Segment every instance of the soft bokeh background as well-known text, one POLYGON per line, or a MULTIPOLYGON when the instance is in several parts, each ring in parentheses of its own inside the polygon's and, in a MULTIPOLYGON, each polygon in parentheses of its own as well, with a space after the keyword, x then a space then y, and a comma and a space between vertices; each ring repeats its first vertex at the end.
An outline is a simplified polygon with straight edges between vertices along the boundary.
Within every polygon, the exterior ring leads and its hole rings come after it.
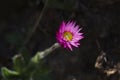
POLYGON ((102 50, 106 52, 109 59, 114 61, 117 62, 120 60, 120 0, 49 0, 47 7, 44 12, 42 17, 37 28, 32 34, 32 35, 25 45, 24 44, 28 36, 30 36, 34 26, 41 12, 45 5, 45 0, 0 0, 0 67, 5 66, 9 68, 12 68, 12 58, 16 53, 17 55, 19 51, 23 46, 24 45, 26 53, 32 56, 38 51, 44 50, 45 49, 49 47, 56 42, 55 34, 60 24, 64 19, 64 21, 75 20, 82 28, 82 32, 84 32, 84 34, 85 38, 80 41, 81 45, 79 48, 75 48, 73 52, 71 52, 62 48, 60 48, 56 50, 45 58, 46 62, 45 64, 46 64, 51 67, 53 78, 53 80, 101 80, 99 77, 100 75, 96 70, 94 66, 97 57, 100 53, 95 40, 99 41, 102 50))

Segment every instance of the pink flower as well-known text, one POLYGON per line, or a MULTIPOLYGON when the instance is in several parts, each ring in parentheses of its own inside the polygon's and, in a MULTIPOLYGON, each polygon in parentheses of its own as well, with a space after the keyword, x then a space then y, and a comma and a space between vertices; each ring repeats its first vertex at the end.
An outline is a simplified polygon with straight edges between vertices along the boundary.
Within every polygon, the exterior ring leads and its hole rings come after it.
POLYGON ((66 23, 63 21, 62 24, 61 24, 59 29, 56 35, 57 40, 59 44, 65 48, 69 48, 72 52, 73 48, 72 50, 73 45, 74 47, 78 47, 80 45, 79 41, 83 38, 82 34, 84 34, 80 32, 81 28, 80 29, 78 24, 77 26, 76 23, 72 21, 70 21, 66 23))

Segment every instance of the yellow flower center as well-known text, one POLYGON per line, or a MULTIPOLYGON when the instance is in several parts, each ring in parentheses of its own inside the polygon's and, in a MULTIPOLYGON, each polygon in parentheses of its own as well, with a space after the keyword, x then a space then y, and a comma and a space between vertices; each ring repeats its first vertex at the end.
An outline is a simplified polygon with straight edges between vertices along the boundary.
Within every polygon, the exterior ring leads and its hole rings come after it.
POLYGON ((73 36, 71 32, 65 31, 63 34, 64 38, 68 41, 71 41, 73 38, 73 36))

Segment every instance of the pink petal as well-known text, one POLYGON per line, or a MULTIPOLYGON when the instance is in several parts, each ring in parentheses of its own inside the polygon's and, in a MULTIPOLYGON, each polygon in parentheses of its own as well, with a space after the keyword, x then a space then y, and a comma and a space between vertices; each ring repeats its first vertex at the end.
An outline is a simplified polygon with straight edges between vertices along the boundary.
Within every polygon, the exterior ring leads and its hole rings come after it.
POLYGON ((78 47, 78 45, 73 42, 71 42, 72 45, 76 47, 78 47))
POLYGON ((68 47, 72 52, 72 48, 69 42, 67 42, 68 47))

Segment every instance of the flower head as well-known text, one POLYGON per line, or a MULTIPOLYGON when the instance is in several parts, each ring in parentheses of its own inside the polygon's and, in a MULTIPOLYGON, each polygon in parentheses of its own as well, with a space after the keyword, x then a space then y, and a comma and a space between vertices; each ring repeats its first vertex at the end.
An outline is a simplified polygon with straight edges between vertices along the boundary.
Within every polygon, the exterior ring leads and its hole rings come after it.
POLYGON ((80 45, 79 41, 83 38, 82 34, 84 34, 80 32, 81 29, 78 24, 77 26, 76 23, 72 21, 70 21, 66 23, 63 21, 61 24, 56 36, 58 43, 65 48, 69 48, 72 52, 72 47, 75 46, 73 47, 77 47, 80 45))

